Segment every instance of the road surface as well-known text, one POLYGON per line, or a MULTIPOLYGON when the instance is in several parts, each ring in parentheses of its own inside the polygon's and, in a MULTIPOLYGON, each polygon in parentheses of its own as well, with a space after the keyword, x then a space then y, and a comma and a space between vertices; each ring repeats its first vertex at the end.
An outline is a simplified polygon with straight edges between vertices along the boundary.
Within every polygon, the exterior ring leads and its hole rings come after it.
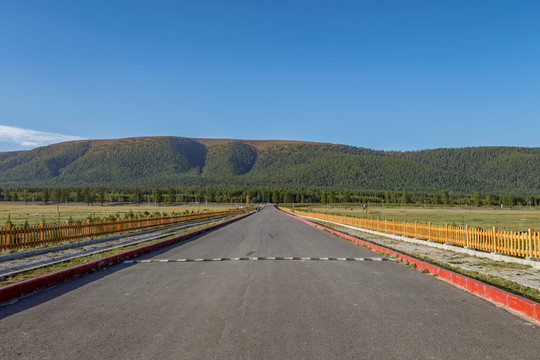
POLYGON ((267 206, 263 211, 188 242, 137 258, 162 261, 128 263, 112 267, 31 296, 11 305, 0 307, 0 358, 7 359, 385 359, 540 359, 540 328, 488 302, 426 274, 390 261, 282 260, 177 261, 182 259, 249 258, 269 257, 380 258, 378 254, 298 221, 267 206))

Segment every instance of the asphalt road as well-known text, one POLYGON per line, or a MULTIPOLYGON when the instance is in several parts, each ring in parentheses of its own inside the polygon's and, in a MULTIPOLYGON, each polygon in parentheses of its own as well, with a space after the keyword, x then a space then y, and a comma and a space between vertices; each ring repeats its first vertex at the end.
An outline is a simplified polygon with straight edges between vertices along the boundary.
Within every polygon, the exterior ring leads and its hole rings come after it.
MULTIPOLYGON (((540 329, 525 320, 431 276, 390 261, 321 261, 245 260, 241 261, 177 262, 155 262, 118 265, 37 294, 0 308, 0 359, 6 359, 389 359, 540 359, 540 329)), ((268 207, 258 213, 189 242, 150 254, 144 258, 167 260, 231 257, 380 257, 376 253, 314 228, 268 207)))

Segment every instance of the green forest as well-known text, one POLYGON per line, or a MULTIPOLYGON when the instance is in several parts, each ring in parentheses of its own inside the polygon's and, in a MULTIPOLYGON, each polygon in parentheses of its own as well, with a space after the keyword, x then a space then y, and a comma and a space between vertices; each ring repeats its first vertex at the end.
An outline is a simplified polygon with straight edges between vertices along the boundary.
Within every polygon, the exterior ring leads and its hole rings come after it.
POLYGON ((26 151, 0 153, 0 185, 3 199, 9 199, 13 193, 20 194, 26 191, 36 194, 47 188, 79 189, 92 188, 95 192, 101 187, 130 195, 136 187, 149 193, 157 187, 164 189, 176 189, 181 195, 185 189, 204 189, 193 191, 206 193, 217 192, 252 191, 255 198, 264 201, 270 200, 268 193, 278 192, 283 196, 289 192, 294 193, 298 202, 324 202, 331 194, 345 202, 349 199, 360 202, 372 197, 392 203, 398 203, 398 197, 419 199, 420 204, 428 197, 433 204, 439 201, 437 197, 447 193, 458 199, 472 198, 476 194, 482 194, 484 203, 502 203, 501 198, 505 196, 523 199, 540 197, 540 148, 490 147, 427 150, 408 152, 388 152, 343 145, 304 142, 194 139, 177 137, 143 137, 111 140, 86 140, 55 144, 26 151))
POLYGON ((478 192, 471 194, 461 194, 444 191, 440 193, 417 193, 402 191, 330 190, 322 188, 289 188, 268 186, 264 187, 232 186, 202 186, 174 187, 165 188, 159 187, 150 188, 136 187, 108 187, 102 186, 38 188, 30 188, 16 189, 0 188, 0 201, 18 201, 24 203, 85 203, 89 205, 101 205, 109 203, 132 203, 136 205, 145 202, 161 204, 202 203, 208 202, 215 203, 245 203, 247 194, 251 203, 302 204, 329 204, 360 205, 364 204, 384 206, 404 205, 411 206, 445 206, 480 207, 484 206, 495 207, 533 207, 540 206, 540 197, 530 196, 520 196, 504 194, 485 194, 478 192))

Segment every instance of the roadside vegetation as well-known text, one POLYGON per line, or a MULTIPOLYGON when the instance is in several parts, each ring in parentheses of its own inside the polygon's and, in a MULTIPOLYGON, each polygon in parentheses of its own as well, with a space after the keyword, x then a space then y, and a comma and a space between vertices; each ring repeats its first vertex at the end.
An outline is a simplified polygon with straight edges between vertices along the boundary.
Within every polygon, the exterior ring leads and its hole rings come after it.
POLYGON ((511 209, 491 208, 471 208, 455 207, 451 208, 437 207, 422 207, 368 206, 365 208, 362 206, 307 206, 300 209, 321 213, 359 217, 366 217, 372 219, 385 219, 389 220, 425 223, 431 223, 435 225, 444 225, 447 223, 452 226, 463 226, 468 225, 472 227, 478 227, 486 229, 496 227, 501 230, 512 231, 526 231, 530 228, 537 231, 540 231, 540 211, 535 208, 515 208, 511 209))
POLYGON ((96 205, 91 207, 86 204, 77 203, 59 204, 50 204, 46 205, 41 203, 24 205, 19 203, 9 202, 0 202, 0 226, 4 226, 9 221, 12 225, 37 224, 41 222, 48 224, 54 223, 77 222, 89 220, 93 221, 105 218, 112 220, 118 219, 139 218, 151 216, 161 216, 207 212, 223 211, 236 208, 234 204, 177 204, 173 205, 169 204, 162 204, 157 206, 152 203, 146 203, 136 207, 134 204, 114 203, 108 203, 103 206, 96 205))

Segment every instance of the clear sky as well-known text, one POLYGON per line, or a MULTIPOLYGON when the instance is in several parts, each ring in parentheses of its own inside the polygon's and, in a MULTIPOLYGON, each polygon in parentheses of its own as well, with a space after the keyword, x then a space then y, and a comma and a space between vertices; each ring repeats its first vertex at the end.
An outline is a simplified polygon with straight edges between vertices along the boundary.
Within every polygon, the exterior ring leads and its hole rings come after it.
POLYGON ((540 1, 409 0, 334 1, 211 1, 23 0, 1 0, 0 5, 0 151, 23 149, 74 138, 113 138, 159 135, 219 138, 308 140, 345 144, 384 150, 407 150, 446 147, 497 145, 540 147, 540 1))

